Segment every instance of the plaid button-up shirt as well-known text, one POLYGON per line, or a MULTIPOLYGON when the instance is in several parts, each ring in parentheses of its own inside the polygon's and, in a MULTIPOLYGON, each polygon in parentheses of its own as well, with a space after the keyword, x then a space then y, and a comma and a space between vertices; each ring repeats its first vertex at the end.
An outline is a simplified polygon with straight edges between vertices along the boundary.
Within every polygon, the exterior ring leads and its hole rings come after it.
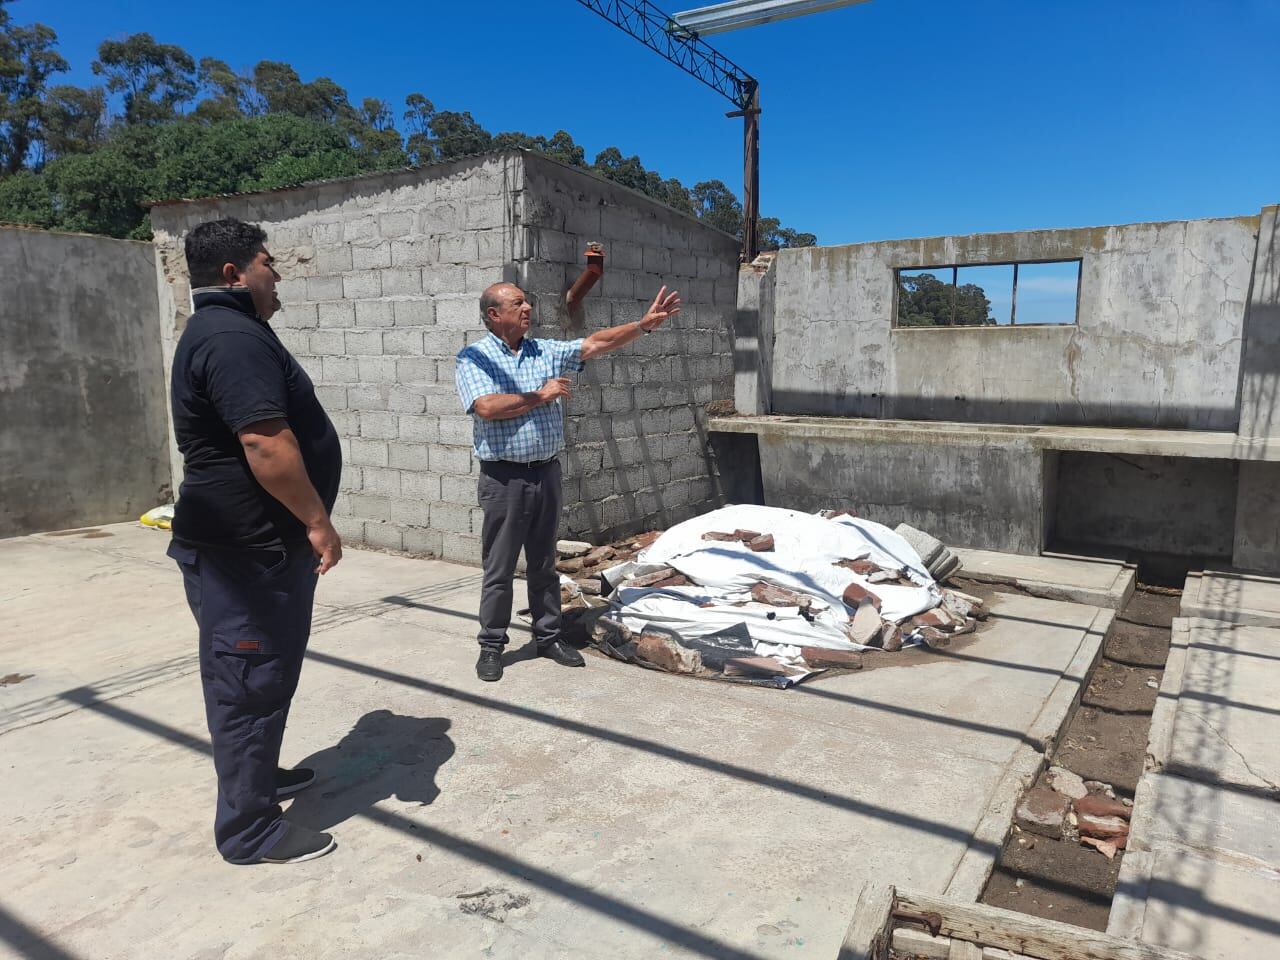
POLYGON ((456 385, 463 409, 472 415, 474 451, 482 461, 502 460, 530 463, 548 459, 559 453, 564 444, 563 408, 560 401, 542 405, 521 416, 503 420, 486 420, 475 413, 474 404, 478 398, 493 394, 520 394, 538 390, 550 379, 583 370, 582 339, 570 341, 524 338, 515 353, 495 334, 489 333, 485 338, 465 348, 457 354, 456 385))

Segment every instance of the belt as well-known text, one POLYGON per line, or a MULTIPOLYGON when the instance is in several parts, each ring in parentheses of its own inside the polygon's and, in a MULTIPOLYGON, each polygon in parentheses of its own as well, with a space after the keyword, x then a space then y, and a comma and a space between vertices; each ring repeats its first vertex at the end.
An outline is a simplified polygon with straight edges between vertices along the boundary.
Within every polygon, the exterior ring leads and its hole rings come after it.
POLYGON ((523 468, 539 468, 547 466, 554 462, 558 461, 558 454, 542 460, 527 462, 505 460, 501 460, 484 461, 484 463, 523 468))

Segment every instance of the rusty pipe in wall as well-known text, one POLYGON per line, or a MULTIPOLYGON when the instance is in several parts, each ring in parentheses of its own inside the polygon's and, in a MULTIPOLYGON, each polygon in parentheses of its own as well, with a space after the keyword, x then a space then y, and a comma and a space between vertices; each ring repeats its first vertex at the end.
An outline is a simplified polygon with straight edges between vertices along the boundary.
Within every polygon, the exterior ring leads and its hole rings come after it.
POLYGON ((569 309, 573 310, 580 305, 590 291, 603 275, 605 257, 602 245, 597 242, 590 242, 587 246, 586 257, 587 265, 583 271, 567 292, 565 296, 566 304, 569 309))

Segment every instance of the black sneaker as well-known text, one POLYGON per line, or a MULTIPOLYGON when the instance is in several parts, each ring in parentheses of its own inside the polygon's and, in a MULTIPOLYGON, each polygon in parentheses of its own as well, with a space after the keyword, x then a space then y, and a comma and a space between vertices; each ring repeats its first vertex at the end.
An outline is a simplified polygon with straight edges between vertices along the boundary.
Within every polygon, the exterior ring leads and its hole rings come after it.
POLYGON ((284 799, 301 791, 312 784, 316 778, 314 770, 307 768, 299 768, 288 770, 278 767, 276 777, 276 785, 277 799, 284 799))
POLYGON ((277 864, 298 863, 322 857, 336 848, 336 842, 330 834, 311 830, 296 824, 289 824, 285 834, 259 862, 277 864))
POLYGON ((558 640, 538 649, 539 656, 547 657, 562 665, 572 667, 581 667, 585 665, 585 661, 580 652, 562 641, 558 640))
POLYGON ((489 648, 482 648, 476 664, 476 672, 479 679, 489 682, 497 681, 501 679, 503 672, 500 650, 489 648))

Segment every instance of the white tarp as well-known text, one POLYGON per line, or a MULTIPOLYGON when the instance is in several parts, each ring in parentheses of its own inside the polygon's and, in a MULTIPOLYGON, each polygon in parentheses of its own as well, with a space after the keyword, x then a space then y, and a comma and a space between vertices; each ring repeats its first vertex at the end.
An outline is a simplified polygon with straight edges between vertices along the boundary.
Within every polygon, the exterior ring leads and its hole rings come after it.
MULTIPOLYGON (((737 504, 688 520, 668 530, 639 555, 633 573, 668 565, 688 577, 697 586, 651 589, 622 587, 614 598, 621 606, 616 615, 636 633, 649 624, 659 624, 689 638, 703 637, 745 622, 754 642, 851 650, 863 648, 851 641, 844 630, 850 616, 842 598, 846 586, 855 581, 881 597, 883 619, 899 622, 938 605, 942 596, 920 559, 904 539, 880 524, 846 516, 830 519, 786 509, 737 504), (763 581, 814 597, 812 622, 795 607, 776 607, 751 601, 750 587, 763 581), (885 569, 904 568, 913 586, 872 583, 837 562, 865 558, 885 569), (704 532, 732 532, 740 528, 774 536, 775 550, 756 553, 740 542, 703 540, 704 532)), ((612 571, 605 576, 616 584, 612 571)))

